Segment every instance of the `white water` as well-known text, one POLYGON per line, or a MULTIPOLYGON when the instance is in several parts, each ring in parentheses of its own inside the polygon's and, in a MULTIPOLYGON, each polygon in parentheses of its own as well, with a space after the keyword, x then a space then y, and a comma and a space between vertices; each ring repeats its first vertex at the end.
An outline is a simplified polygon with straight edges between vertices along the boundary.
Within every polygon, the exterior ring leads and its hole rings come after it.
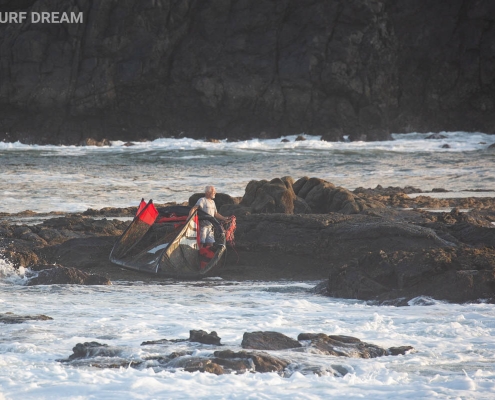
MULTIPOLYGON (((31 287, 19 286, 12 276, 1 283, 0 302, 2 311, 24 315, 36 313, 50 315, 54 321, 35 321, 14 325, 3 325, 0 334, 0 391, 6 399, 94 398, 103 399, 128 398, 138 399, 157 398, 228 398, 276 399, 359 398, 394 399, 443 398, 490 399, 495 389, 495 310, 491 304, 454 305, 431 301, 429 306, 413 305, 401 308, 369 305, 359 301, 326 298, 308 293, 314 282, 270 282, 266 283, 213 281, 148 285, 122 282, 108 287, 91 287, 62 285, 31 287), (354 359, 284 352, 274 352, 279 356, 288 358, 298 365, 308 364, 325 368, 335 364, 343 366, 351 372, 342 378, 295 373, 288 377, 281 377, 275 373, 216 376, 212 374, 133 368, 108 369, 68 366, 55 360, 69 357, 76 342, 94 341, 124 348, 124 356, 137 360, 145 354, 167 354, 184 348, 185 344, 180 343, 168 346, 139 346, 145 340, 188 338, 190 329, 216 330, 225 345, 239 351, 244 331, 276 330, 295 339, 300 332, 317 332, 355 336, 364 341, 386 347, 412 345, 416 352, 402 356, 391 356, 372 359, 354 359)), ((197 344, 197 354, 211 354, 216 347, 197 344)), ((13 274, 4 263, 3 275, 13 274)))
MULTIPOLYGON (((74 286, 64 285, 25 287, 22 271, 17 272, 0 255, 0 313, 11 312, 20 315, 47 314, 53 321, 32 321, 14 325, 0 324, 0 399, 160 399, 164 398, 277 399, 318 399, 322 398, 373 399, 491 399, 495 390, 495 309, 491 304, 454 305, 426 299, 417 299, 408 307, 373 306, 359 301, 327 298, 308 292, 315 282, 238 282, 213 281, 146 285, 138 282, 115 282, 113 286, 74 286), (92 341, 123 347, 124 358, 138 360, 149 354, 167 354, 183 348, 184 344, 144 347, 139 344, 145 340, 188 338, 190 329, 215 330, 229 348, 238 349, 245 331, 274 330, 295 338, 303 332, 350 335, 383 347, 412 345, 416 352, 402 356, 371 359, 346 359, 327 356, 275 352, 279 356, 291 359, 296 367, 341 365, 350 371, 345 377, 306 375, 296 372, 289 377, 268 374, 217 375, 154 369, 102 369, 63 364, 55 360, 68 358, 77 343, 92 341)), ((33 146, 0 143, 0 212, 37 211, 83 211, 90 207, 95 208, 137 205, 141 197, 152 198, 157 202, 182 201, 208 184, 216 184, 218 191, 241 196, 248 180, 290 175, 297 179, 304 175, 321 177, 345 188, 412 185, 424 190, 442 187, 462 194, 495 196, 495 152, 486 149, 495 141, 495 135, 457 133, 444 133, 448 139, 426 140, 426 134, 395 135, 396 141, 369 143, 326 143, 313 136, 302 142, 281 143, 279 139, 216 144, 188 139, 162 139, 129 147, 117 142, 107 148, 81 147, 33 146), (486 189, 486 193, 458 192, 466 189, 486 189)), ((210 354, 215 348, 198 344, 197 354, 210 354)), ((25 222, 34 223, 41 220, 37 217, 25 222)))

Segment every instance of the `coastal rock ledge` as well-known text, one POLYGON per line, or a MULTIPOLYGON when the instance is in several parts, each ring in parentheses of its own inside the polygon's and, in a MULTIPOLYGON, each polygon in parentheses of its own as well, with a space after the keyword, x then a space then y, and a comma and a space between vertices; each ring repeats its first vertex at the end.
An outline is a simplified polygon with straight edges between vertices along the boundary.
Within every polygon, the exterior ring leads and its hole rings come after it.
MULTIPOLYGON (((223 215, 236 215, 235 251, 228 251, 225 262, 211 274, 229 280, 273 280, 282 279, 305 280, 325 280, 314 291, 331 296, 392 303, 403 306, 419 295, 458 303, 482 301, 494 302, 495 295, 495 198, 434 199, 414 187, 346 190, 321 179, 304 177, 295 181, 289 176, 266 181, 250 181, 242 198, 232 198, 227 194, 218 194, 217 206, 223 215), (448 208, 445 212, 435 212, 422 209, 427 206, 448 208), (409 197, 410 193, 422 193, 417 197, 409 197)), ((100 274, 103 278, 75 274, 74 284, 108 284, 108 280, 159 280, 167 277, 142 274, 124 269, 109 262, 108 258, 113 245, 130 222, 110 218, 112 216, 131 216, 135 209, 108 209, 45 219, 41 224, 31 226, 8 223, 8 214, 0 219, 0 245, 6 258, 16 266, 31 267, 46 264, 78 269, 87 274, 100 274)))

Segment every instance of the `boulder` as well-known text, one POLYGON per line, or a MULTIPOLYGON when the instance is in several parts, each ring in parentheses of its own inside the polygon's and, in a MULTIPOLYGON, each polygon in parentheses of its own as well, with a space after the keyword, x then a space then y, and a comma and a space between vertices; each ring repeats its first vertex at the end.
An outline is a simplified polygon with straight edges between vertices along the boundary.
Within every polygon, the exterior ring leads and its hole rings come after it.
POLYGON ((244 195, 240 203, 241 206, 250 208, 252 213, 277 213, 292 214, 294 209, 294 200, 296 197, 290 185, 286 186, 287 179, 284 183, 283 179, 276 178, 268 182, 267 180, 257 181, 250 181, 246 187, 244 195))
POLYGON ((420 296, 429 296, 439 300, 445 300, 459 303, 481 299, 495 300, 495 251, 488 249, 476 249, 465 247, 445 247, 441 248, 416 251, 372 252, 332 270, 328 279, 327 294, 334 297, 355 298, 365 300, 377 300, 381 301, 400 298, 405 299, 401 304, 406 304, 407 300, 420 296))
MULTIPOLYGON (((214 201, 216 205, 218 211, 225 205, 233 205, 238 204, 238 201, 229 195, 224 193, 216 193, 214 201)), ((199 199, 203 197, 204 197, 205 193, 196 193, 189 197, 188 204, 190 206, 194 206, 199 199)))
POLYGON ((365 199, 360 197, 341 187, 336 187, 331 183, 319 178, 313 178, 303 177, 294 183, 293 187, 296 195, 305 201, 312 213, 318 213, 339 212, 345 214, 351 214, 358 213, 364 210, 374 208, 385 208, 384 204, 374 199, 365 199))
POLYGON ((215 331, 208 333, 206 331, 200 330, 191 330, 190 332, 190 336, 189 341, 192 342, 197 342, 205 344, 217 345, 221 345, 220 340, 221 342, 221 339, 217 334, 215 331))
POLYGON ((241 345, 243 349, 270 350, 279 350, 297 348, 301 347, 301 344, 297 341, 277 332, 266 331, 264 332, 244 332, 243 339, 241 345))

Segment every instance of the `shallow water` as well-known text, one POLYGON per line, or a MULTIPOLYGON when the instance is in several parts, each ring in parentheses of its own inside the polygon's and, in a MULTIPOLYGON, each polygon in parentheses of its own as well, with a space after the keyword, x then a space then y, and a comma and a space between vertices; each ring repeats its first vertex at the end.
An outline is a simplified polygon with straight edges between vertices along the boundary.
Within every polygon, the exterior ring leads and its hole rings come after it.
MULTIPOLYGON (((376 399, 418 398, 467 399, 492 399, 495 389, 495 307, 491 304, 454 305, 423 298, 412 301, 409 307, 376 306, 359 301, 321 297, 309 291, 317 282, 228 282, 220 280, 187 283, 171 281, 153 284, 134 282, 116 282, 111 286, 81 286, 61 285, 30 287, 23 286, 25 279, 0 254, 0 313, 11 312, 19 315, 44 314, 51 316, 53 321, 33 321, 15 325, 0 325, 0 399, 128 399, 194 398, 249 399, 317 399, 321 398, 376 399), (416 350, 404 356, 378 358, 367 360, 283 352, 275 354, 292 360, 292 371, 311 366, 325 370, 336 364, 344 367, 350 372, 343 377, 297 373, 284 377, 274 374, 213 375, 172 370, 123 368, 105 369, 63 364, 56 360, 68 357, 77 343, 92 341, 123 347, 124 358, 139 360, 148 353, 167 354, 185 345, 141 347, 140 343, 147 340, 187 338, 191 329, 215 330, 229 348, 239 349, 245 331, 274 330, 294 338, 303 332, 349 335, 383 347, 410 345, 416 350)), ((216 184, 218 191, 240 196, 250 179, 269 179, 279 176, 317 176, 346 188, 409 185, 425 190, 441 187, 456 193, 438 193, 444 198, 458 193, 479 196, 484 193, 458 191, 484 189, 493 198, 495 190, 495 152, 487 150, 495 136, 455 132, 446 134, 447 140, 425 140, 426 134, 395 135, 396 141, 369 143, 326 143, 313 136, 302 142, 281 143, 280 139, 216 144, 188 139, 162 139, 129 147, 118 141, 108 148, 39 146, 0 143, 0 212, 17 212, 29 209, 37 212, 62 211, 82 211, 91 208, 136 206, 142 197, 153 198, 156 202, 183 201, 208 184, 216 184)), ((210 354, 215 348, 198 344, 196 354, 210 354)), ((40 223, 44 217, 34 216, 17 222, 40 223)))

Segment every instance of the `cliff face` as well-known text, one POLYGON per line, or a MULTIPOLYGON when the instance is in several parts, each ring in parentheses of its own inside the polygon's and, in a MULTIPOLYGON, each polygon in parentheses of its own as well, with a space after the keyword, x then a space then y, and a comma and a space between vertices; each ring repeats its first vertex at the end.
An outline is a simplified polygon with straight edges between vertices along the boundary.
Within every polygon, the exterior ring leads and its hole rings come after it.
POLYGON ((83 24, 45 24, 25 22, 21 24, 0 24, 0 140, 45 143, 77 143, 87 137, 131 140, 165 136, 222 137, 241 138, 301 133, 320 134, 329 140, 338 140, 347 134, 353 139, 375 140, 387 138, 389 132, 460 130, 495 133, 495 4, 492 0, 433 2, 421 0, 274 0, 0 0, 0 11, 35 11, 84 12, 83 24))

